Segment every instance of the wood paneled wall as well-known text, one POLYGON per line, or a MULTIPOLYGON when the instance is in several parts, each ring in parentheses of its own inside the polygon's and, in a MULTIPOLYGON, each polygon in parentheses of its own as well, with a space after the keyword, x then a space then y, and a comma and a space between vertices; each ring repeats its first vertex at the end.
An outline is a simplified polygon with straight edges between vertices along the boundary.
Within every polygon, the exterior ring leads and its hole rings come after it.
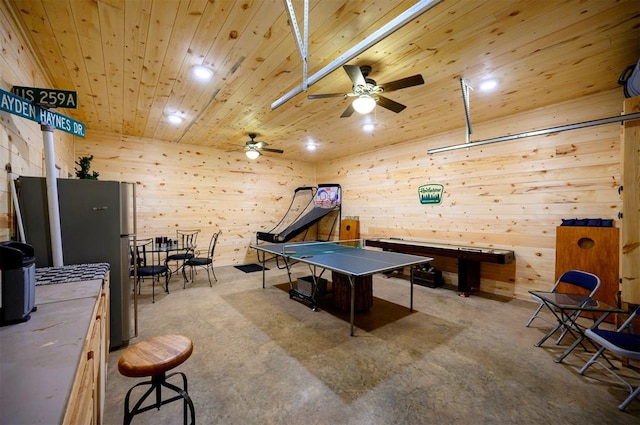
POLYGON ((205 251, 212 233, 222 230, 216 250, 216 265, 240 264, 257 261, 256 252, 248 247, 255 242, 255 232, 270 230, 282 217, 290 204, 296 187, 315 185, 315 167, 310 163, 285 161, 267 153, 255 161, 248 160, 241 145, 233 152, 140 138, 92 132, 85 139, 76 143, 77 156, 94 155, 91 169, 100 172, 100 179, 133 182, 137 183, 138 237, 166 236, 175 238, 177 229, 202 229, 198 239, 198 247, 205 251))
MULTIPOLYGON (((529 300, 528 290, 549 290, 554 280, 555 256, 555 229, 563 218, 616 218, 622 204, 617 191, 620 181, 620 123, 600 126, 429 155, 427 149, 463 143, 466 137, 463 130, 396 145, 352 158, 341 158, 318 166, 317 180, 330 180, 343 185, 343 215, 360 217, 361 237, 391 236, 427 240, 436 242, 513 249, 517 255, 514 265, 482 265, 481 291, 529 300), (443 202, 438 205, 421 205, 418 196, 418 187, 430 183, 444 184, 443 202)), ((474 125, 472 141, 617 115, 621 112, 623 98, 620 91, 616 90, 525 113, 515 114, 498 121, 474 125)), ((455 260, 438 259, 436 265, 445 271, 445 279, 456 284, 455 260)), ((363 143, 373 136, 361 136, 363 143)))
MULTIPOLYGON (((10 165, 12 172, 19 175, 44 176, 43 136, 38 123, 4 112, 0 112, 0 241, 8 240, 17 237, 13 234, 14 210, 10 194, 10 185, 6 165, 10 165)), ((54 88, 42 70, 41 64, 34 59, 27 41, 11 16, 7 15, 7 11, 3 6, 0 10, 0 36, 2 53, 0 57, 0 88, 5 91, 10 91, 13 85, 35 87, 54 88)), ((60 169, 61 176, 74 175, 74 136, 55 130, 54 135, 55 155, 55 163, 60 169)), ((64 109, 59 111, 64 114, 64 109)))

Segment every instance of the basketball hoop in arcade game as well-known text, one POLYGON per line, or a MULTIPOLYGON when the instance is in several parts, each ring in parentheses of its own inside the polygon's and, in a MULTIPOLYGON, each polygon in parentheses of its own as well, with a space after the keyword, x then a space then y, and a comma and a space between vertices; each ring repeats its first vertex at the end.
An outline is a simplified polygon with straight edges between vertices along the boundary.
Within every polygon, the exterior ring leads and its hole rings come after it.
POLYGON ((318 189, 315 195, 314 204, 316 207, 327 208, 333 208, 341 206, 341 199, 340 186, 335 184, 322 184, 318 185, 318 189))
MULTIPOLYGON (((314 208, 322 212, 323 210, 325 215, 333 215, 334 217, 329 228, 328 222, 322 225, 322 229, 318 229, 317 239, 321 241, 320 234, 326 235, 325 240, 330 240, 335 229, 339 231, 339 224, 341 221, 342 216, 341 211, 341 186, 338 184, 332 183, 334 184, 319 184, 314 199, 314 208)), ((337 238, 340 238, 339 233, 337 238)))

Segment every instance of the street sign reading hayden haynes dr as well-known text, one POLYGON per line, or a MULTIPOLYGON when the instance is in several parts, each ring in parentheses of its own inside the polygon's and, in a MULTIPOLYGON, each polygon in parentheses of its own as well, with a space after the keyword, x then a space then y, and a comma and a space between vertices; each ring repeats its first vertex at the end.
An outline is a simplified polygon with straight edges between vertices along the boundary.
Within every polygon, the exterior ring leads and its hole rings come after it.
POLYGON ((85 136, 85 126, 83 123, 70 118, 56 112, 51 111, 36 104, 32 104, 29 100, 0 89, 0 110, 32 120, 41 124, 51 126, 71 134, 84 138, 85 136))

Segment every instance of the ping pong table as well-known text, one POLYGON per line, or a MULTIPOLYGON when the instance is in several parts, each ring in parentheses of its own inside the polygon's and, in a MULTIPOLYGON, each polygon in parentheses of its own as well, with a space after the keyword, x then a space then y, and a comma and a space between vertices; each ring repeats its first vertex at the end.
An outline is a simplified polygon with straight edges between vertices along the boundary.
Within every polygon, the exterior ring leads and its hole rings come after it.
MULTIPOLYGON (((251 247, 266 254, 270 254, 283 259, 291 282, 291 266, 298 262, 306 263, 310 268, 315 284, 319 276, 316 270, 320 269, 320 275, 326 270, 345 275, 348 279, 351 291, 350 302, 350 336, 354 335, 354 308, 356 278, 363 277, 407 266, 412 266, 425 263, 433 260, 432 258, 400 253, 369 249, 365 249, 362 240, 350 240, 348 241, 314 242, 273 243, 251 245, 251 247)), ((262 255, 263 289, 265 286, 265 269, 266 255, 262 255)), ((413 310, 413 282, 411 282, 410 295, 410 310, 413 310)))

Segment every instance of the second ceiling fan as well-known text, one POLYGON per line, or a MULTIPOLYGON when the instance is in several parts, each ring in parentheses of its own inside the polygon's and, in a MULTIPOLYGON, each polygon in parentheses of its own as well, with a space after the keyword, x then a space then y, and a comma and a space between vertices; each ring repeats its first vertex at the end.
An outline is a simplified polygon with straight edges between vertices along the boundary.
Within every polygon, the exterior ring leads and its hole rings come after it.
POLYGON ((353 84, 351 93, 340 93, 316 94, 308 95, 308 99, 317 99, 335 97, 357 97, 342 114, 340 118, 350 117, 354 111, 364 114, 369 113, 375 108, 376 104, 397 113, 401 112, 406 106, 381 95, 382 92, 388 92, 418 85, 424 84, 424 78, 419 74, 379 85, 373 80, 368 77, 372 70, 371 66, 344 65, 343 68, 351 80, 353 84))
POLYGON ((252 159, 256 159, 260 156, 262 151, 277 153, 281 154, 285 152, 281 149, 269 148, 267 147, 268 143, 260 141, 255 141, 255 138, 258 136, 257 133, 248 133, 250 140, 245 143, 245 152, 248 158, 252 159))

